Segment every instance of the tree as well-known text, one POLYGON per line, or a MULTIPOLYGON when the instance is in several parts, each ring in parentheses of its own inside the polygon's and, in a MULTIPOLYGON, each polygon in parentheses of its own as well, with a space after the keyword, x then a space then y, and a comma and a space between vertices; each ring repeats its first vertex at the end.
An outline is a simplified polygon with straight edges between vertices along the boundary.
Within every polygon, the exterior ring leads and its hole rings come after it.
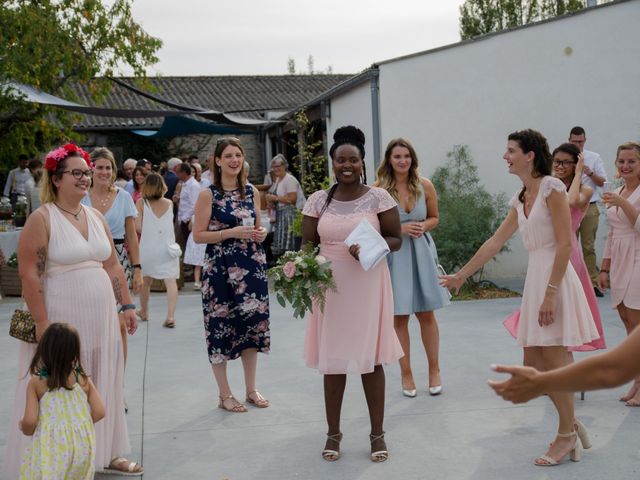
POLYGON ((287 73, 291 75, 294 75, 296 72, 295 60, 293 57, 289 57, 287 61, 287 73))
MULTIPOLYGON (((464 145, 456 145, 447 155, 447 162, 445 166, 437 168, 432 178, 438 197, 440 222, 432 234, 438 249, 439 262, 447 272, 453 272, 462 267, 494 232, 507 214, 507 203, 504 194, 491 195, 480 182, 476 166, 470 154, 468 147, 464 145)), ((481 280, 482 269, 476 277, 481 280)), ((506 244, 501 251, 508 251, 506 244)))
POLYGON ((585 8, 585 2, 581 0, 466 0, 460 8, 460 35, 462 40, 470 39, 478 36, 511 28, 578 10, 585 8))
POLYGON ((157 62, 156 53, 162 44, 160 40, 149 35, 134 21, 131 11, 132 0, 112 0, 108 6, 97 0, 11 0, 0 3, 0 164, 14 163, 19 153, 34 153, 48 149, 52 143, 75 137, 71 129, 75 115, 62 110, 26 102, 9 85, 13 81, 33 86, 53 95, 78 101, 70 87, 73 83, 89 83, 90 101, 98 102, 109 92, 110 82, 104 78, 92 81, 97 76, 105 77, 120 74, 125 67, 138 77, 145 77, 147 67, 157 62))

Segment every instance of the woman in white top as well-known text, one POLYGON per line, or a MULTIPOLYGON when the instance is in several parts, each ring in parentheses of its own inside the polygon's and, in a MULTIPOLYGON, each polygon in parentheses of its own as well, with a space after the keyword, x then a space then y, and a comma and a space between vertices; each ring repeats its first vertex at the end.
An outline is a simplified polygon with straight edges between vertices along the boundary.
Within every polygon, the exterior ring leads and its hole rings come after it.
POLYGON ((148 312, 148 303, 152 278, 161 279, 165 282, 168 303, 166 319, 162 326, 169 328, 175 328, 175 312, 178 295, 178 289, 176 280, 179 276, 179 259, 181 252, 175 241, 175 233, 173 223, 173 204, 171 200, 164 198, 167 188, 161 176, 153 172, 146 177, 141 189, 142 197, 137 203, 138 216, 136 220, 136 228, 141 234, 140 244, 141 248, 141 260, 143 279, 143 286, 140 293, 141 309, 140 313, 143 318, 147 318, 148 312))

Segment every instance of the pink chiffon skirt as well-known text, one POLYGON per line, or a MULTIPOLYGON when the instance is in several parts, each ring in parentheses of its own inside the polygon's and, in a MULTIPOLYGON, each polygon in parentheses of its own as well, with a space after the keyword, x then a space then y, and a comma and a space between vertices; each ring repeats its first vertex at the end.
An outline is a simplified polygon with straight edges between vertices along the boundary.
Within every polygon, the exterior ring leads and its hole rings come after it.
POLYGON ((365 272, 358 262, 349 254, 346 245, 328 245, 322 244, 320 253, 332 262, 331 266, 337 287, 337 292, 328 292, 324 313, 315 305, 308 318, 305 340, 304 357, 307 366, 318 369, 321 374, 363 374, 372 372, 376 365, 393 363, 404 355, 393 325, 394 318, 393 297, 390 276, 386 260, 381 262, 371 270, 365 272))

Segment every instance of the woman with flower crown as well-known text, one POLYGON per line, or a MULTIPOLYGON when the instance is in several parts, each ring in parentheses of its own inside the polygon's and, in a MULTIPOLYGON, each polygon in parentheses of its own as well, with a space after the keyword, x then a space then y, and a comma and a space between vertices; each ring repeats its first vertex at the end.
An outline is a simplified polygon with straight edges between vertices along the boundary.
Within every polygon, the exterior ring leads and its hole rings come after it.
MULTIPOLYGON (((17 253, 24 298, 36 326, 36 337, 39 338, 51 323, 65 322, 75 326, 81 338, 81 363, 103 397, 106 409, 105 418, 96 425, 96 471, 101 471, 139 475, 143 473, 142 466, 123 457, 130 448, 123 404, 124 361, 116 303, 120 304, 130 335, 136 331, 137 323, 135 312, 123 270, 118 260, 106 220, 97 210, 80 204, 90 186, 93 173, 89 155, 74 144, 67 144, 47 154, 41 192, 42 205, 29 217, 20 238, 17 253)), ((19 349, 16 395, 14 401, 13 418, 9 425, 5 464, 5 478, 18 478, 20 461, 26 438, 17 430, 19 415, 24 411, 25 389, 29 379, 28 368, 35 351, 35 345, 21 342, 19 349)))

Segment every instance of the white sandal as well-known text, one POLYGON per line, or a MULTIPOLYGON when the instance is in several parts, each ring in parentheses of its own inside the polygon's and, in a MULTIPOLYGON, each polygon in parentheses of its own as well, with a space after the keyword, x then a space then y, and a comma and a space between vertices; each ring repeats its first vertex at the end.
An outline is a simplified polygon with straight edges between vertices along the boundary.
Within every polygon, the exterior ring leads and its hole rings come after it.
POLYGON ((123 476, 139 476, 143 475, 144 471, 141 465, 136 462, 127 459, 123 457, 114 457, 110 462, 108 467, 104 469, 104 471, 98 473, 111 474, 123 476), (116 468, 115 465, 121 465, 126 462, 127 464, 125 469, 116 468))

